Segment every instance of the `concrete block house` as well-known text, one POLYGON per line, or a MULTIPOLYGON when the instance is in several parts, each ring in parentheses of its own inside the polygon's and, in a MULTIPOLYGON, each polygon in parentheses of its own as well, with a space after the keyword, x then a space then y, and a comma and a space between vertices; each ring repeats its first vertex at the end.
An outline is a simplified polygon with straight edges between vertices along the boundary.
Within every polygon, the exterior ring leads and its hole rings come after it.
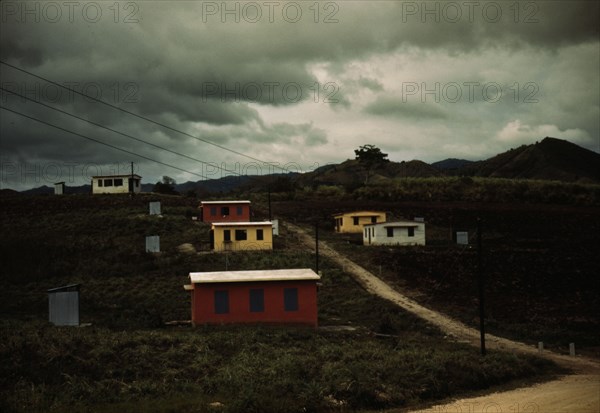
POLYGON ((365 225, 363 231, 363 245, 425 245, 425 223, 413 221, 397 221, 395 222, 387 222, 365 225))
POLYGON ((211 249, 217 252, 224 251, 267 250, 273 250, 273 236, 272 223, 268 221, 260 222, 216 222, 212 224, 210 235, 210 245, 211 249))
POLYGON ((386 213, 378 211, 355 211, 353 212, 341 213, 334 215, 335 223, 335 232, 340 233, 362 233, 364 225, 385 222, 386 220, 386 213))
POLYGON ((317 284, 321 277, 310 269, 283 269, 277 270, 242 271, 208 272, 193 272, 189 274, 190 284, 183 287, 191 293, 192 325, 254 323, 285 324, 305 325, 316 327, 318 323, 317 284))
POLYGON ((250 221, 250 208, 251 202, 247 200, 232 200, 228 201, 201 201, 199 208, 201 209, 201 220, 206 223, 223 222, 246 222, 250 221))
POLYGON ((141 176, 134 174, 127 175, 94 176, 92 176, 92 194, 110 194, 131 193, 129 192, 137 193, 141 192, 141 176))

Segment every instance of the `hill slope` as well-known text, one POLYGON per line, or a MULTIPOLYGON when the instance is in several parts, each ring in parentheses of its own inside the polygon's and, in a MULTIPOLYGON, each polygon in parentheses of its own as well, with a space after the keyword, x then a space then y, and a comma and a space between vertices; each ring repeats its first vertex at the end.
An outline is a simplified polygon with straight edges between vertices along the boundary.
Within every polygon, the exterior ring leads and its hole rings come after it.
POLYGON ((458 175, 523 179, 557 180, 567 182, 600 183, 600 154, 596 153, 564 140, 547 137, 540 142, 529 145, 524 145, 500 154, 486 160, 473 163, 457 169, 453 174, 458 175))

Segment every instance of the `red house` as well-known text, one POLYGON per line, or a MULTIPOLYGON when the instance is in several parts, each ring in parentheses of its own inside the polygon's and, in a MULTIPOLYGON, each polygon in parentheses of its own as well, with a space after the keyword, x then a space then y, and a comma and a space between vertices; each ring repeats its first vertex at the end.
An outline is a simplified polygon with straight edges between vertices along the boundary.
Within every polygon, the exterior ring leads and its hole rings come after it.
POLYGON ((295 324, 317 327, 317 286, 320 276, 310 269, 285 269, 281 270, 206 272, 194 272, 189 274, 191 284, 185 286, 185 290, 190 290, 192 295, 192 322, 193 326, 209 324, 250 323, 295 324))
POLYGON ((218 222, 246 222, 250 221, 250 201, 246 200, 240 201, 201 201, 200 205, 202 221, 209 223, 218 222))

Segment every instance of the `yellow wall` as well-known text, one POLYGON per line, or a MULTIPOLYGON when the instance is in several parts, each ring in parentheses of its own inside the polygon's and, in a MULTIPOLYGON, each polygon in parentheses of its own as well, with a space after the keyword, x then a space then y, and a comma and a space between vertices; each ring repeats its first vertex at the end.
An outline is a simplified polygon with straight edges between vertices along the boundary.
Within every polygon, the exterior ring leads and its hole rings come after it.
POLYGON ((356 211, 353 212, 335 216, 336 223, 335 227, 337 232, 342 233, 362 233, 363 227, 366 224, 372 224, 371 216, 376 216, 376 223, 381 223, 386 221, 386 212, 364 211, 356 211), (358 217, 358 224, 354 225, 354 217, 358 217), (341 225, 339 225, 339 221, 341 218, 341 225))
POLYGON ((232 251, 255 250, 272 250, 273 240, 272 225, 260 225, 243 226, 237 225, 235 226, 213 226, 214 236, 214 251, 232 251), (236 240, 236 230, 246 230, 247 238, 246 240, 236 240), (256 240, 256 229, 263 229, 263 240, 256 240), (224 242, 224 234, 226 230, 230 230, 230 238, 231 242, 224 242))

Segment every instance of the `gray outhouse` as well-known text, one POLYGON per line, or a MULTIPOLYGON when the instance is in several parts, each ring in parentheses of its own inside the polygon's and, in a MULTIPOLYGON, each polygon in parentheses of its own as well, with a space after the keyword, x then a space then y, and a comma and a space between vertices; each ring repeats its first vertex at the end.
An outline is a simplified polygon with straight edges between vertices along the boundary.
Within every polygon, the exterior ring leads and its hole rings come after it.
POLYGON ((156 236, 147 236, 146 239, 146 252, 160 252, 160 241, 159 236, 155 235, 156 236))
POLYGON ((77 326, 80 324, 79 313, 80 300, 79 299, 79 284, 73 284, 47 290, 49 303, 49 321, 57 326, 77 326))
POLYGON ((57 195, 63 195, 65 192, 65 182, 59 182, 54 184, 54 194, 57 195))
POLYGON ((149 215, 160 215, 161 213, 161 205, 160 201, 154 201, 149 203, 149 215))

